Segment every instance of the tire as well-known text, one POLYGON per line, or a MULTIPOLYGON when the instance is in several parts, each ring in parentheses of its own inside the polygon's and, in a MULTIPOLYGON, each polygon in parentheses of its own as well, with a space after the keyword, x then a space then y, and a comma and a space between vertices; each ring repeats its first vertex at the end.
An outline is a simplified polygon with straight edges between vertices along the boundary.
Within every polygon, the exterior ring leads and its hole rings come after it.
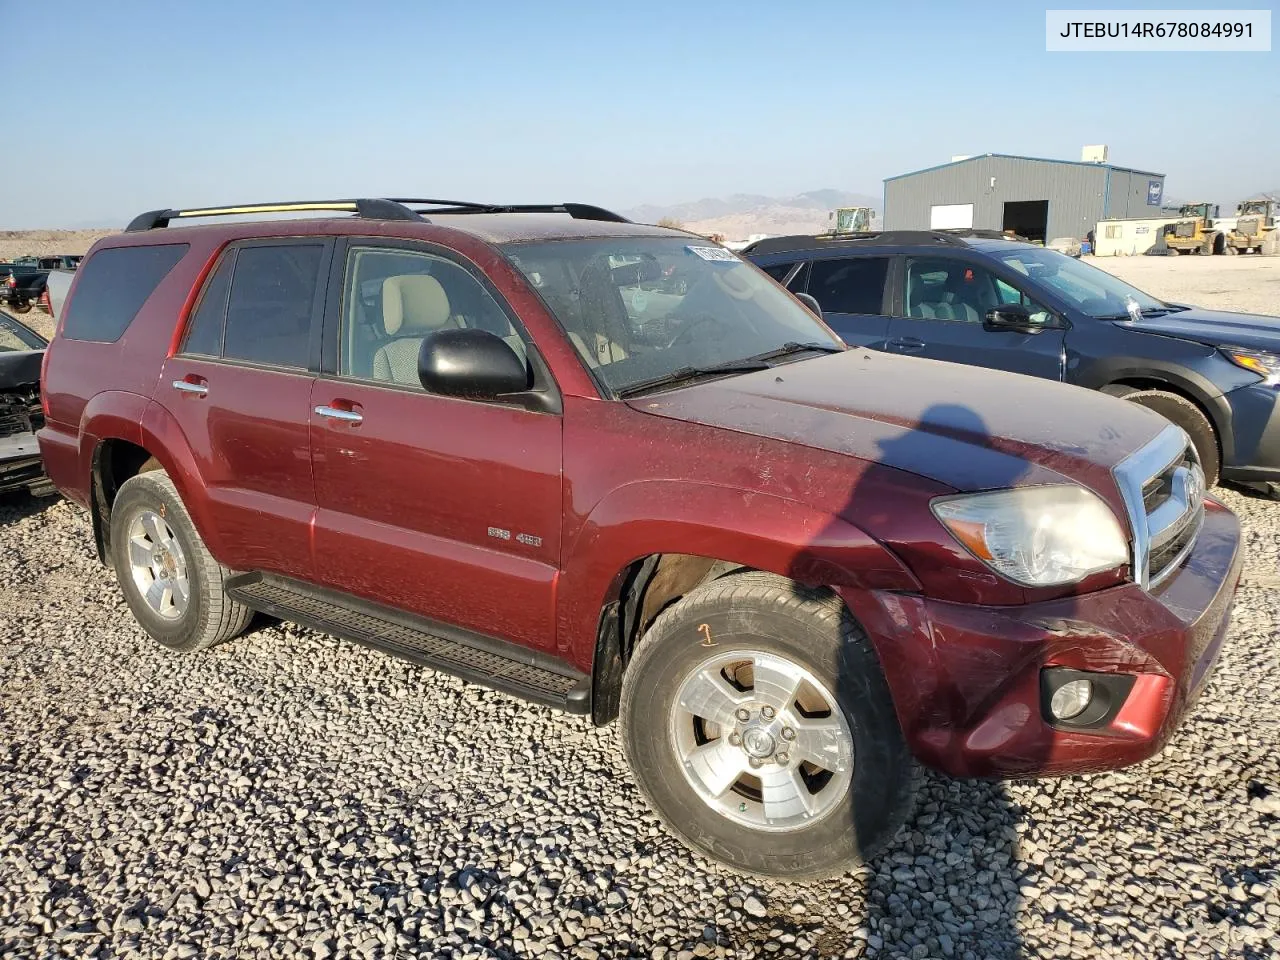
POLYGON ((18 314, 25 314, 31 311, 32 307, 32 302, 28 300, 10 304, 14 312, 18 314))
POLYGON ((213 558, 198 534, 169 476, 160 470, 140 473, 122 484, 111 510, 111 560, 123 593, 137 621, 156 641, 172 650, 184 653, 203 651, 244 631, 254 612, 225 595, 224 582, 232 573, 213 558), (145 583, 160 584, 158 607, 148 602, 145 583), (134 565, 143 560, 148 549, 155 563, 150 569, 134 565), (183 583, 187 589, 185 602, 181 598, 183 583))
POLYGON ((624 676, 620 713, 621 734, 634 776, 661 820, 692 849, 746 873, 772 877, 807 878, 838 875, 873 857, 892 840, 914 805, 914 769, 875 650, 838 598, 768 574, 746 572, 704 584, 664 611, 641 639, 624 676), (776 797, 793 801, 765 812, 763 781, 751 772, 751 754, 767 757, 757 769, 771 776, 776 797), (727 761, 726 788, 719 798, 703 797, 706 773, 718 759, 727 761), (756 694, 756 690, 783 690, 783 685, 753 684, 764 676, 788 678, 790 695, 756 694), (703 769, 687 762, 693 751, 711 746, 712 758, 703 769), (683 708, 691 696, 699 711, 727 718, 722 726, 683 708), (801 762, 820 743, 828 768, 801 762), (710 700, 695 697, 707 677, 717 692, 710 700), (732 673, 741 685, 748 664, 750 689, 732 685, 726 677, 732 673), (743 725, 734 708, 748 711, 749 723, 743 725), (777 705, 770 720, 766 707, 771 698, 777 705))
POLYGON ((1193 402, 1178 394, 1160 390, 1142 390, 1137 388, 1119 387, 1105 390, 1112 395, 1121 397, 1159 413, 1185 430, 1189 436, 1195 448, 1204 472, 1206 488, 1214 486, 1218 482, 1220 470, 1220 455, 1217 434, 1209 419, 1193 402))

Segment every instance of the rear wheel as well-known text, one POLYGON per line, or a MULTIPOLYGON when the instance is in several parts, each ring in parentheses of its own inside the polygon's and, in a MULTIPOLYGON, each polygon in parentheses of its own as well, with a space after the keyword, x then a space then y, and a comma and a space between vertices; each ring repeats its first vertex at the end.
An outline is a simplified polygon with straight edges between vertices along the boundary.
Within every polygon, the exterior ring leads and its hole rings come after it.
POLYGON ((1121 385, 1107 388, 1105 392, 1131 401, 1159 413, 1186 431, 1194 446, 1204 473, 1206 488, 1217 484, 1220 471, 1220 454, 1216 431, 1207 417, 1193 402, 1178 394, 1161 390, 1145 390, 1121 385))
POLYGON ((242 632, 252 618, 252 611, 226 596, 222 583, 232 572, 217 562, 204 546, 171 479, 162 470, 141 473, 122 484, 111 510, 111 558, 125 598, 140 625, 158 642, 181 653, 201 651, 242 632))
POLYGON ((838 874, 873 856, 891 840, 911 809, 912 762, 901 735, 886 682, 870 642, 838 599, 767 574, 751 573, 728 577, 700 587, 663 613, 640 642, 625 675, 621 706, 622 737, 635 778, 664 822, 692 848, 742 871, 778 877, 815 877, 838 874))

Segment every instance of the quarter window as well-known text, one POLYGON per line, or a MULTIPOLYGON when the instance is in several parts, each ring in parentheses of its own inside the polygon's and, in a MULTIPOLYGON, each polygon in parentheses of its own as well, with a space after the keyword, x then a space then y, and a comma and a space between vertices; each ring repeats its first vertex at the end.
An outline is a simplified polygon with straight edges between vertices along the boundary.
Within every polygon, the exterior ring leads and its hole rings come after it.
POLYGON ((239 248, 237 253, 227 306, 222 357, 271 365, 305 369, 308 365, 311 336, 311 322, 319 270, 324 248, 321 244, 274 244, 239 248))
POLYGON ((808 292, 815 297, 824 312, 849 314, 880 315, 883 311, 884 291, 889 259, 885 257, 862 257, 858 258, 817 260, 812 263, 808 292))
POLYGON ((118 341, 149 297, 189 249, 187 244, 152 245, 108 248, 93 255, 79 271, 75 297, 69 303, 62 333, 67 339, 112 342, 118 341))

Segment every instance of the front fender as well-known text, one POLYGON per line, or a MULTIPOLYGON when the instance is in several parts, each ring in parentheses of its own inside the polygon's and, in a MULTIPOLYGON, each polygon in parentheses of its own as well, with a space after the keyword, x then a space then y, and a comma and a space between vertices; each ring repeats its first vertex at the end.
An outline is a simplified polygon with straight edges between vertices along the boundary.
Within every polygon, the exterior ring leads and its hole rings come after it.
POLYGON ((1234 451, 1231 408, 1221 388, 1211 380, 1183 364, 1143 358, 1117 356, 1097 359, 1084 368, 1073 382, 1080 386, 1102 389, 1115 382, 1141 380, 1163 382, 1194 401, 1207 413, 1218 436, 1224 463, 1230 462, 1234 451))
POLYGON ((785 576, 807 584, 860 589, 918 591, 919 584, 903 563, 888 549, 850 522, 797 501, 715 484, 670 480, 632 482, 613 490, 593 507, 564 555, 559 624, 561 642, 581 668, 590 669, 601 608, 616 599, 623 570, 650 554, 681 553, 717 559, 785 576))

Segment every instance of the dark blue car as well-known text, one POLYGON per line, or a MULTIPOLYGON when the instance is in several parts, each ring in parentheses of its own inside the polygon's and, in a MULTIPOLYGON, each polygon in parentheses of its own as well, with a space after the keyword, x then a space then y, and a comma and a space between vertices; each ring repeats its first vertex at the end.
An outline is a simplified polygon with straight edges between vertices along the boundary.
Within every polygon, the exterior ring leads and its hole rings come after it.
POLYGON ((814 297, 827 321, 850 345, 1017 372, 1095 389, 1148 406, 1184 428, 1195 444, 1209 484, 1220 478, 1247 483, 1280 497, 1280 317, 1212 311, 1161 301, 1088 264, 1044 248, 991 235, 904 231, 846 237, 778 237, 756 242, 742 253, 791 290, 814 297))

